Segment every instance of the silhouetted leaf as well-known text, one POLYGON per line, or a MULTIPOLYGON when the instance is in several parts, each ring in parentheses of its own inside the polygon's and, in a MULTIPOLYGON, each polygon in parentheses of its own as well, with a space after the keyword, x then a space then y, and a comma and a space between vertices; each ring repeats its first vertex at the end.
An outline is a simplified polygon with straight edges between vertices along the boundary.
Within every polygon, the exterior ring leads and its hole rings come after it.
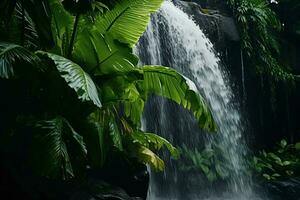
POLYGON ((60 74, 65 80, 69 85, 72 88, 76 91, 79 99, 80 99, 84 102, 86 101, 90 101, 100 108, 102 107, 99 97, 98 90, 96 86, 90 76, 78 65, 70 60, 67 59, 61 56, 45 52, 40 51, 36 54, 46 56, 52 60, 54 61, 56 67, 60 74))

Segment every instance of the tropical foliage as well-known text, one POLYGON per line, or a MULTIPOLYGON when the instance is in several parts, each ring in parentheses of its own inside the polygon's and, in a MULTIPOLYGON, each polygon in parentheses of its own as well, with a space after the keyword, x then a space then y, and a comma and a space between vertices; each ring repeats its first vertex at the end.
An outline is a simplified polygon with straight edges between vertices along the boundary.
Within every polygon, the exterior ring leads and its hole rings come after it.
POLYGON ((167 140, 151 133, 144 133, 141 129, 141 118, 147 97, 151 94, 160 95, 176 102, 192 112, 201 127, 210 130, 215 130, 216 126, 209 110, 204 101, 191 81, 171 68, 156 66, 137 67, 138 59, 132 52, 132 48, 146 29, 151 13, 156 11, 160 6, 163 0, 122 0, 108 3, 107 6, 99 1, 83 1, 35 0, 23 1, 1 1, 0 8, 6 12, 1 14, 0 49, 0 85, 3 96, 0 101, 2 108, 9 110, 1 112, 0 144, 0 150, 11 156, 21 156, 25 165, 33 169, 35 173, 51 178, 67 179, 84 176, 85 168, 100 168, 108 165, 115 154, 122 154, 125 160, 137 160, 142 163, 149 164, 156 170, 164 169, 164 163, 154 152, 166 147, 174 157, 178 157, 178 152, 167 140), (84 10, 80 9, 84 5, 84 10))
POLYGON ((270 74, 275 80, 294 80, 295 78, 288 66, 285 65, 281 62, 280 55, 281 46, 278 37, 283 28, 281 22, 268 1, 264 0, 227 0, 232 9, 238 25, 241 38, 241 45, 245 57, 250 64, 250 66, 255 66, 256 70, 260 73, 270 74))
POLYGON ((291 177, 296 177, 300 175, 300 143, 292 144, 287 144, 287 140, 281 140, 281 141, 272 152, 261 151, 257 157, 256 155, 253 159, 252 165, 255 170, 260 176, 269 181, 291 177))
POLYGON ((190 149, 186 146, 184 145, 181 149, 180 147, 181 153, 181 158, 183 162, 182 163, 180 169, 184 171, 192 171, 200 173, 204 175, 205 175, 208 180, 208 181, 213 182, 222 179, 222 180, 226 180, 229 176, 232 170, 228 163, 227 165, 229 157, 228 159, 225 154, 224 156, 221 149, 215 146, 214 148, 207 147, 202 150, 194 149, 190 149))

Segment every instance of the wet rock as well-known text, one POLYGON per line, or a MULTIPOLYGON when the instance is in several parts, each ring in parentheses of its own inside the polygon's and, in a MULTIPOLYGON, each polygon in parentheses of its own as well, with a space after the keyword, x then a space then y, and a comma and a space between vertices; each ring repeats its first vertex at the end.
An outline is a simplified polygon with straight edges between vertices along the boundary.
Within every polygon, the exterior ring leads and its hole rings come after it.
MULTIPOLYGON (((218 43, 223 43, 223 46, 226 42, 226 40, 231 41, 239 41, 240 39, 238 31, 233 18, 224 11, 221 11, 216 8, 203 8, 200 4, 193 2, 179 1, 175 1, 175 4, 180 7, 193 18, 195 22, 199 25, 212 42, 219 46, 218 43)), ((224 10, 225 8, 221 9, 224 10)))
POLYGON ((79 187, 78 190, 74 191, 74 192, 70 198, 70 200, 142 200, 141 198, 135 197, 131 197, 127 194, 125 190, 119 187, 114 186, 110 185, 105 182, 94 179, 95 180, 89 180, 89 182, 85 185, 79 187))
POLYGON ((280 200, 284 199, 289 200, 300 200, 300 177, 296 178, 294 178, 278 181, 274 181, 267 184, 266 186, 268 193, 272 196, 274 200, 280 200))

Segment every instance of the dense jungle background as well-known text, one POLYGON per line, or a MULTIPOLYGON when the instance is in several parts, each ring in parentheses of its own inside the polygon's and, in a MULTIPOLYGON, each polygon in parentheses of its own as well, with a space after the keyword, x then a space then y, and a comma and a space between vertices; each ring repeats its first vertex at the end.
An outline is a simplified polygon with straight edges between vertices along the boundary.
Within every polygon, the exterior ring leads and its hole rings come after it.
POLYGON ((298 121, 300 109, 300 2, 296 0, 196 0, 189 1, 169 0, 0 0, 0 157, 0 199, 69 199, 76 200, 109 199, 130 200, 134 199, 163 200, 173 199, 180 200, 216 199, 253 200, 300 200, 300 125, 298 121))

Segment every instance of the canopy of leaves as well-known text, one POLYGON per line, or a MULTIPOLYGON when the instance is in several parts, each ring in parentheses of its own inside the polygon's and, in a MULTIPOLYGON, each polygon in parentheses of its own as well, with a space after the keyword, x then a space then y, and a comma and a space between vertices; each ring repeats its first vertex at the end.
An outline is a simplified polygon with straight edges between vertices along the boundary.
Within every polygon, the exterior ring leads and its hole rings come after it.
POLYGON ((293 75, 289 70, 288 66, 283 66, 280 61, 279 56, 280 47, 278 38, 278 34, 282 29, 281 23, 278 17, 269 4, 268 1, 262 0, 227 0, 234 11, 234 13, 240 32, 243 52, 244 50, 246 57, 253 66, 255 66, 258 72, 264 72, 271 75, 275 80, 294 80, 295 77, 293 75))

